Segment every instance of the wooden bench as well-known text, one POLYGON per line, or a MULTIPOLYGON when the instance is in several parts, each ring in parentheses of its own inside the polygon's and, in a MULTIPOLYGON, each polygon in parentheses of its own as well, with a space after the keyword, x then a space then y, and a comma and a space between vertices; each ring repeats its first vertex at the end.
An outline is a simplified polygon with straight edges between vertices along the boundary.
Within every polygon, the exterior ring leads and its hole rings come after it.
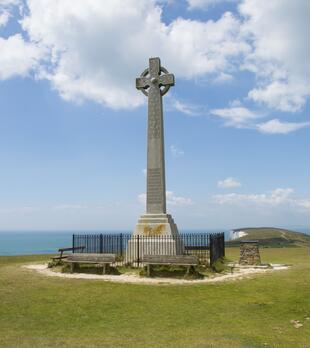
POLYGON ((186 274, 189 274, 191 267, 199 265, 198 264, 198 260, 196 256, 190 255, 144 255, 143 258, 142 262, 147 265, 147 276, 151 276, 151 269, 152 265, 176 265, 183 266, 187 267, 187 271, 186 274))
POLYGON ((60 261, 68 257, 68 255, 63 253, 66 252, 70 251, 73 252, 79 250, 79 251, 83 251, 85 248, 85 246, 82 246, 78 247, 62 248, 58 249, 58 251, 60 254, 59 256, 55 256, 51 258, 54 261, 60 261))
POLYGON ((75 268, 76 263, 77 264, 95 264, 99 265, 103 267, 102 274, 105 274, 111 263, 114 263, 116 260, 116 255, 114 254, 97 254, 79 253, 69 254, 68 257, 63 262, 71 264, 71 273, 73 273, 75 268))

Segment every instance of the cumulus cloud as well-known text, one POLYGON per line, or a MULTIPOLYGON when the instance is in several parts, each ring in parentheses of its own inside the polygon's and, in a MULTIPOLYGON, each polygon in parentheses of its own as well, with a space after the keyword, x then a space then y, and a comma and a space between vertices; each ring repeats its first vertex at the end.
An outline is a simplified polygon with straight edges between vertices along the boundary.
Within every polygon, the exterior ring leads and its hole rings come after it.
POLYGON ((233 75, 232 75, 228 73, 220 72, 213 81, 217 84, 221 84, 226 83, 233 80, 233 75))
MULTIPOLYGON (((216 20, 195 20, 178 17, 167 24, 162 19, 162 5, 169 0, 105 0, 103 7, 101 0, 76 0, 73 7, 71 0, 25 0, 20 22, 25 33, 0 39, 0 79, 6 79, 16 75, 24 76, 35 70, 36 78, 48 79, 53 87, 66 100, 78 102, 88 99, 112 108, 129 108, 141 105, 146 99, 134 89, 134 78, 140 74, 150 56, 160 56, 164 65, 179 78, 192 79, 207 75, 212 82, 226 83, 234 78, 234 74, 239 69, 251 71, 256 77, 256 81, 248 93, 248 97, 255 102, 265 104, 270 108, 282 111, 296 112, 302 110, 310 94, 310 48, 307 34, 310 30, 310 7, 307 0, 276 0, 272 1, 244 0, 238 5, 239 16, 226 12, 216 20)), ((232 106, 211 110, 212 114, 224 119, 227 125, 239 128, 249 127, 263 131, 267 126, 253 127, 254 120, 260 115, 244 107, 232 106)), ((13 7, 22 3, 18 0, 0 0, 0 27, 7 24, 13 7)), ((200 114, 201 110, 194 105, 174 99, 172 107, 188 115, 200 114)), ((236 0, 188 0, 188 8, 204 9, 222 2, 236 0)))
POLYGON ((243 127, 248 126, 251 121, 255 120, 262 116, 257 113, 248 109, 248 108, 240 106, 231 106, 233 107, 218 109, 212 109, 210 112, 211 114, 219 117, 226 121, 225 122, 226 126, 231 126, 239 128, 243 127))
POLYGON ((240 187, 241 185, 241 183, 239 181, 232 177, 229 177, 223 180, 218 181, 217 186, 220 188, 226 189, 227 188, 233 188, 240 187))
MULTIPOLYGON (((167 205, 174 206, 189 206, 194 204, 193 200, 192 199, 187 197, 177 196, 171 191, 166 191, 166 195, 167 205)), ((138 196, 138 200, 140 203, 145 205, 146 203, 146 193, 143 193, 138 196)))
POLYGON ((12 7, 19 4, 21 2, 18 0, 0 0, 0 27, 2 27, 6 26, 11 16, 12 7))
POLYGON ((170 98, 170 104, 172 108, 186 115, 191 116, 197 116, 203 114, 203 109, 201 106, 188 103, 184 102, 174 98, 170 98))
POLYGON ((278 119, 273 119, 271 120, 257 125, 258 130, 263 133, 272 134, 287 134, 303 128, 309 127, 310 125, 310 121, 308 122, 301 122, 297 123, 291 122, 283 122, 278 119))
POLYGON ((220 205, 227 205, 242 206, 246 207, 250 204, 253 206, 265 208, 269 206, 269 207, 273 207, 286 206, 303 211, 309 211, 310 207, 310 198, 302 198, 294 197, 295 190, 291 188, 278 188, 269 192, 260 194, 241 194, 233 193, 217 195, 213 196, 215 202, 220 205))
POLYGON ((37 67, 39 61, 42 56, 42 51, 37 47, 31 43, 25 42, 20 34, 15 35, 11 36, 7 39, 0 38, 0 81, 17 75, 24 76, 28 74, 31 70, 37 67))
POLYGON ((84 0, 76 0, 73 7, 71 0, 27 0, 28 9, 21 21, 22 27, 27 33, 32 43, 45 51, 44 61, 39 70, 39 77, 48 79, 64 99, 79 102, 85 99, 90 99, 113 108, 127 108, 137 106, 144 102, 143 96, 134 90, 134 77, 138 76, 150 56, 160 56, 165 66, 181 78, 191 78, 207 74, 217 75, 231 68, 233 59, 249 50, 248 45, 241 35, 239 21, 230 13, 226 13, 216 21, 201 21, 178 18, 168 25, 163 22, 161 16, 161 8, 156 2, 147 0, 105 0, 104 7, 101 0, 91 0, 86 4, 84 0))
POLYGON ((265 103, 268 107, 278 109, 284 111, 294 112, 300 110, 304 105, 308 96, 310 95, 310 86, 308 82, 310 75, 310 49, 308 35, 310 28, 310 8, 308 0, 275 0, 271 1, 249 0, 244 0, 239 7, 240 14, 245 18, 243 25, 242 24, 244 34, 251 39, 253 50, 247 57, 244 68, 254 72, 258 78, 259 85, 249 92, 249 97, 255 101, 265 103))
POLYGON ((3 11, 0 10, 0 28, 1 27, 6 25, 9 19, 10 15, 9 11, 5 10, 1 10, 3 11))
POLYGON ((179 148, 174 145, 171 145, 170 148, 171 153, 174 158, 182 157, 184 155, 184 151, 183 150, 179 148))
POLYGON ((60 204, 52 207, 52 210, 59 211, 77 211, 90 208, 89 207, 89 206, 84 205, 80 204, 60 204))

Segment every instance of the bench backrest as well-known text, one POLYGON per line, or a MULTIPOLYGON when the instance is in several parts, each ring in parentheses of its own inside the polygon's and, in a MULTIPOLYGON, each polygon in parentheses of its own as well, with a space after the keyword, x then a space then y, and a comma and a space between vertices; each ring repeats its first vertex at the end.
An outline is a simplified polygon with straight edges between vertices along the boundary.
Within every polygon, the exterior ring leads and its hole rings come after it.
POLYGON ((58 251, 59 252, 71 251, 80 250, 84 250, 85 248, 85 246, 80 246, 78 247, 59 248, 58 251))
POLYGON ((89 262, 99 262, 97 263, 106 262, 111 262, 111 263, 115 262, 116 258, 116 255, 114 254, 97 254, 79 253, 76 253, 68 255, 67 261, 73 261, 78 262, 76 261, 84 262, 82 261, 89 262))
POLYGON ((196 265, 198 264, 198 260, 196 256, 190 255, 144 255, 143 258, 143 262, 147 263, 162 264, 169 264, 192 265, 196 265))

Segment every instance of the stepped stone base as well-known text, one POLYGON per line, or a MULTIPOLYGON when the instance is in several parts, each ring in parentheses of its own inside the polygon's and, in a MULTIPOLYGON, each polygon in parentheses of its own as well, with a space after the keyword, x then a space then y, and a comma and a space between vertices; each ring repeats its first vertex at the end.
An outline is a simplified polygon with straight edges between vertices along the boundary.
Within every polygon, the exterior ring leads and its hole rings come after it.
POLYGON ((144 255, 178 255, 183 254, 184 248, 183 242, 179 237, 178 229, 171 215, 167 214, 145 214, 140 217, 134 231, 133 236, 128 242, 126 261, 131 263, 134 262, 141 261, 144 255))

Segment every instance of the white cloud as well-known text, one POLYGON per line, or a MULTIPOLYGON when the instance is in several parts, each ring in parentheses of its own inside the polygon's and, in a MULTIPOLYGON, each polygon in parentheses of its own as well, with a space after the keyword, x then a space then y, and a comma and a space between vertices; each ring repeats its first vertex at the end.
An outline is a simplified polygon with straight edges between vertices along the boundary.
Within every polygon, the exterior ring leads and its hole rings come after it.
POLYGON ((308 199, 300 199, 296 201, 296 204, 301 208, 305 210, 310 210, 310 198, 306 198, 308 199))
POLYGON ((37 212, 41 209, 39 207, 31 206, 24 206, 20 207, 8 208, 9 207, 4 208, 0 207, 0 214, 9 214, 26 215, 31 214, 35 212, 37 212))
POLYGON ((80 204, 60 204, 58 205, 54 206, 53 205, 52 210, 59 211, 73 211, 86 209, 90 208, 88 206, 80 204))
POLYGON ((215 83, 220 84, 228 82, 233 80, 233 75, 227 73, 221 72, 218 75, 214 80, 215 83))
POLYGON ((189 116, 197 116, 202 114, 203 112, 203 110, 201 106, 192 104, 186 103, 174 98, 170 98, 170 102, 172 107, 173 108, 180 112, 189 116))
POLYGON ((21 2, 18 0, 0 0, 0 27, 2 27, 6 26, 11 16, 12 7, 19 4, 21 2))
POLYGON ((10 12, 6 10, 2 10, 1 12, 0 10, 0 27, 5 26, 6 26, 7 23, 10 17, 10 12))
POLYGON ((250 122, 262 116, 257 113, 246 108, 241 106, 231 106, 233 107, 218 109, 214 109, 210 111, 210 113, 223 119, 226 121, 226 125, 235 127, 239 128, 240 127, 248 126, 249 122, 250 122))
POLYGON ((290 188, 279 188, 269 192, 260 194, 240 194, 234 193, 215 195, 213 197, 215 202, 220 205, 228 205, 248 207, 250 204, 254 206, 260 207, 265 209, 268 206, 273 207, 284 206, 304 211, 310 209, 310 198, 303 198, 293 197, 294 189, 290 188))
POLYGON ((241 183, 239 181, 232 177, 229 177, 223 180, 218 181, 217 186, 220 188, 225 188, 223 189, 230 188, 240 187, 241 183))
POLYGON ((174 158, 182 157, 184 155, 184 151, 183 150, 179 148, 174 145, 171 145, 170 148, 171 153, 174 158))
POLYGON ((30 43, 25 42, 20 34, 15 34, 17 35, 11 36, 7 39, 0 38, 0 80, 6 79, 16 75, 24 76, 28 74, 30 70, 36 67, 40 58, 42 54, 41 50, 34 45, 30 43))
MULTIPOLYGON (((194 204, 194 203, 191 198, 179 196, 177 196, 171 191, 166 191, 166 195, 167 205, 172 206, 189 206, 194 204)), ((146 193, 143 193, 138 196, 138 200, 140 203, 145 205, 146 203, 146 193)))
POLYGON ((243 26, 243 32, 252 42, 253 50, 252 54, 248 55, 244 68, 248 69, 254 72, 259 79, 259 85, 250 92, 248 96, 255 101, 265 103, 268 107, 286 111, 294 112, 300 110, 304 105, 310 94, 310 86, 308 82, 310 75, 310 49, 308 33, 310 32, 310 8, 308 0, 275 0, 271 1, 251 0, 244 0, 239 7, 239 11, 245 19, 243 26))
POLYGON ((166 191, 167 204, 173 206, 186 206, 193 205, 194 203, 191 198, 184 197, 180 196, 176 196, 172 191, 166 191))
POLYGON ((0 7, 7 7, 12 5, 16 5, 20 3, 20 0, 0 0, 0 7))
POLYGON ((200 9, 207 9, 211 6, 214 6, 221 3, 228 2, 236 2, 239 0, 187 0, 188 4, 188 8, 189 10, 200 9))
POLYGON ((147 169, 145 168, 141 170, 143 171, 142 172, 145 177, 147 174, 147 169))
POLYGON ((90 99, 113 108, 125 108, 137 106, 146 100, 134 88, 134 79, 145 67, 150 56, 160 56, 164 65, 180 78, 191 78, 207 74, 216 75, 231 69, 233 58, 248 51, 249 47, 241 35, 239 21, 230 13, 226 13, 216 21, 201 21, 179 18, 166 25, 161 18, 161 8, 155 2, 147 0, 105 0, 103 7, 101 0, 93 0, 86 2, 82 0, 76 0, 73 7, 71 0, 28 0, 29 13, 21 22, 31 41, 51 52, 44 57, 50 64, 41 66, 40 77, 48 79, 64 99, 78 101, 90 99))
POLYGON ((310 126, 310 122, 302 122, 298 123, 290 122, 282 122, 278 119, 274 119, 264 123, 258 124, 257 127, 259 131, 263 133, 274 134, 287 134, 303 128, 308 127, 310 126))
MULTIPOLYGON (((155 1, 143 0, 105 0, 103 7, 101 0, 76 0, 73 7, 71 0, 24 0, 25 11, 21 12, 21 24, 29 40, 17 35, 1 40, 0 78, 5 79, 17 75, 25 76, 35 67, 36 77, 48 79, 52 85, 64 99, 78 102, 89 99, 113 108, 128 108, 138 106, 145 102, 145 98, 134 89, 134 79, 145 67, 150 56, 160 56, 164 65, 179 78, 193 79, 209 74, 210 80, 218 83, 230 81, 237 69, 245 69, 254 73, 258 79, 247 95, 254 101, 282 111, 296 112, 302 109, 310 94, 310 48, 307 34, 310 30, 310 7, 307 0, 277 0, 263 2, 258 0, 242 0, 239 6, 239 17, 227 12, 216 20, 192 20, 179 17, 167 24, 161 18, 162 4, 168 0, 155 1)), ((215 115, 226 119, 226 124, 242 128, 259 115, 241 106, 237 107, 231 106, 230 110, 226 108, 212 110, 215 115)), ((7 23, 13 5, 21 4, 18 0, 0 0, 0 26, 7 23)), ((201 112, 196 106, 176 100, 173 105, 179 111, 189 115, 195 115, 201 112)), ((189 8, 207 8, 226 0, 188 0, 189 8)))

